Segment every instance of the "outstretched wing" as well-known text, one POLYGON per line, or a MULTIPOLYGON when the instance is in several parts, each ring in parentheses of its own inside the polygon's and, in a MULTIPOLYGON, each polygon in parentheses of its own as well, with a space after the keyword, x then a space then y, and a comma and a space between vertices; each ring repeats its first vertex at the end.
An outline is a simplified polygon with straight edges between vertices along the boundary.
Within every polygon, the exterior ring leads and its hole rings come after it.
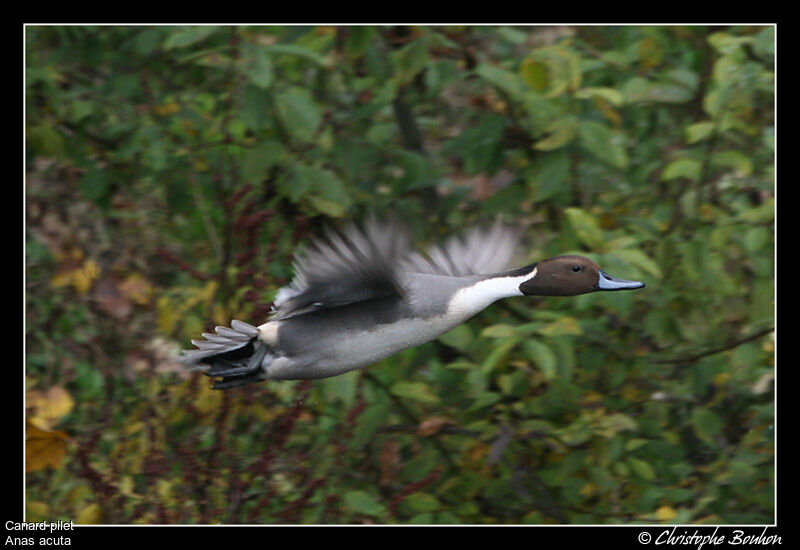
POLYGON ((480 275, 500 272, 506 268, 512 258, 520 237, 521 232, 519 228, 498 222, 487 228, 477 227, 460 236, 451 237, 443 243, 429 247, 425 253, 413 252, 404 259, 402 269, 407 272, 457 276, 480 275))
POLYGON ((463 276, 496 273, 506 268, 514 253, 520 234, 518 228, 498 222, 487 228, 474 228, 462 236, 452 237, 440 245, 434 245, 422 253, 412 249, 408 231, 395 220, 380 222, 372 218, 362 226, 352 225, 342 232, 329 232, 325 237, 312 241, 297 255, 294 263, 296 275, 290 284, 279 290, 274 302, 275 319, 283 319, 318 309, 337 307, 366 300, 403 296, 402 273, 422 273, 452 276, 463 276))
POLYGON ((313 241, 297 255, 294 263, 296 276, 289 285, 279 290, 274 303, 275 319, 283 319, 316 309, 336 307, 365 300, 402 295, 403 290, 397 276, 399 263, 410 253, 410 243, 407 232, 395 222, 380 223, 373 219, 360 226, 352 225, 342 232, 330 232, 324 237, 313 241))

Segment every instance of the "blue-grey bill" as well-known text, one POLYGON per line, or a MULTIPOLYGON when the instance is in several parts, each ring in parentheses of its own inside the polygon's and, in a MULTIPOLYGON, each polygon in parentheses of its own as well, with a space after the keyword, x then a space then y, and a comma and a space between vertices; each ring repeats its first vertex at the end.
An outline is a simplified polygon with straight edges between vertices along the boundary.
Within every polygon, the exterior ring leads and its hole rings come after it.
POLYGON ((600 290, 625 290, 636 289, 646 287, 643 282, 627 280, 615 278, 600 270, 600 275, 596 287, 600 290))

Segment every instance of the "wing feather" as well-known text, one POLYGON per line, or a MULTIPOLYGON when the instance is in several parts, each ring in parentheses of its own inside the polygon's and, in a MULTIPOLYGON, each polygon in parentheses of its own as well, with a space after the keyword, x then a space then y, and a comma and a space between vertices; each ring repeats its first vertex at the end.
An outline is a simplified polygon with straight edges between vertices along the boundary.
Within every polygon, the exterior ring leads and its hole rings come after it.
POLYGON ((380 223, 373 219, 362 226, 352 225, 342 232, 330 232, 324 237, 313 241, 295 257, 295 277, 291 283, 279 291, 274 302, 276 318, 281 319, 316 309, 336 307, 370 299, 402 295, 403 291, 398 275, 397 267, 410 250, 410 241, 404 228, 393 222, 380 223))
POLYGON ((362 226, 352 225, 340 232, 329 232, 323 237, 312 241, 295 256, 295 276, 291 283, 278 291, 273 306, 274 318, 283 319, 319 309, 337 307, 362 301, 403 295, 403 273, 423 273, 450 276, 463 276, 496 273, 506 268, 513 255, 521 232, 512 226, 498 222, 487 228, 475 228, 460 236, 453 237, 441 244, 429 247, 424 253, 411 249, 409 231, 395 220, 380 222, 373 218, 362 226))
POLYGON ((415 252, 405 259, 402 268, 409 272, 456 276, 482 275, 500 272, 507 267, 515 252, 521 232, 518 228, 498 221, 488 228, 476 227, 462 235, 451 237, 443 243, 430 246, 424 254, 415 252))

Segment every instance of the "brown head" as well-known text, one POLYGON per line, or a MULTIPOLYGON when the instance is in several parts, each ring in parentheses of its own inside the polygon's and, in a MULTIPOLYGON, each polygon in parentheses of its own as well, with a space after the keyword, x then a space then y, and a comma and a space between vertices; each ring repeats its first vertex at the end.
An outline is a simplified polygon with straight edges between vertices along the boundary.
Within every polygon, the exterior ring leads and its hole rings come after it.
POLYGON ((519 290, 526 295, 559 296, 572 296, 597 291, 620 290, 628 290, 642 288, 646 285, 642 282, 617 279, 603 272, 597 264, 588 258, 577 255, 564 255, 541 261, 535 264, 531 273, 532 277, 521 284, 519 290))

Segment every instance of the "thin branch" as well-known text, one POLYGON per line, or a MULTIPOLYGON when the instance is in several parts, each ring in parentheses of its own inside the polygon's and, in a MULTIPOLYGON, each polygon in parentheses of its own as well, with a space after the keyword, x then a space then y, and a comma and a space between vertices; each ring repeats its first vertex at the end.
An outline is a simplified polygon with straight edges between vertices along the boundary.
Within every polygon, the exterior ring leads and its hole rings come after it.
POLYGON ((719 347, 715 348, 691 355, 675 358, 657 359, 653 362, 660 364, 669 364, 691 362, 701 359, 708 356, 732 349, 738 346, 760 338, 769 333, 775 330, 773 326, 743 338, 729 342, 719 347))

